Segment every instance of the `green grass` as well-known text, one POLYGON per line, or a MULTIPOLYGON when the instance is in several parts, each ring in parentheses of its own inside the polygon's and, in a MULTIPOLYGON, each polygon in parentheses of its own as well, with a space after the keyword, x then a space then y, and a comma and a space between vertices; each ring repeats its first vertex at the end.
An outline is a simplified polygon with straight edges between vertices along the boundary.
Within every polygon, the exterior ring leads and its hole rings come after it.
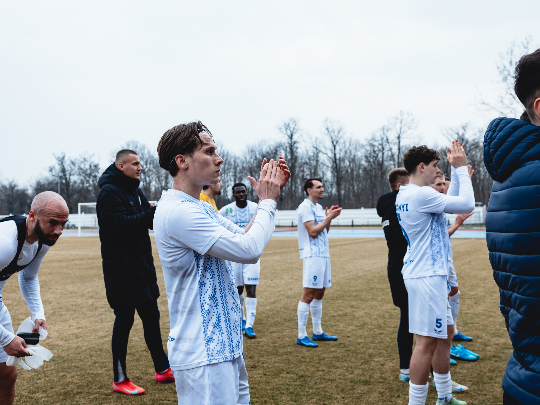
MULTIPOLYGON (((331 239, 332 284, 323 301, 323 329, 340 337, 338 342, 322 342, 317 349, 296 346, 297 324, 296 309, 302 290, 302 264, 298 254, 296 239, 273 238, 261 258, 261 285, 257 288, 258 304, 255 328, 258 339, 243 341, 253 404, 407 404, 408 385, 397 381, 399 370, 396 340, 399 312, 392 304, 386 273, 386 246, 384 239, 331 239)), ((130 338, 127 363, 128 373, 134 382, 147 390, 147 395, 135 398, 113 393, 110 341, 114 315, 105 298, 98 237, 63 237, 46 256, 39 274, 43 299, 50 333, 43 345, 54 352, 54 358, 38 370, 20 372, 17 387, 16 404, 158 404, 177 403, 174 385, 159 385, 154 382, 152 362, 144 341, 141 323, 137 316, 130 338)), ((466 334, 476 339, 468 346, 482 357, 475 363, 462 362, 451 368, 453 380, 470 387, 469 392, 458 396, 470 404, 502 404, 501 380, 511 347, 499 308, 498 290, 493 280, 484 240, 453 240, 454 259, 461 291, 458 326, 466 334)), ((16 276, 7 282, 2 296, 11 313, 15 328, 30 314, 18 289, 16 276)), ((162 335, 165 341, 169 330, 166 297, 157 254, 158 282, 162 293, 160 300, 162 335)), ((436 402, 435 390, 430 389, 427 404, 436 402)))

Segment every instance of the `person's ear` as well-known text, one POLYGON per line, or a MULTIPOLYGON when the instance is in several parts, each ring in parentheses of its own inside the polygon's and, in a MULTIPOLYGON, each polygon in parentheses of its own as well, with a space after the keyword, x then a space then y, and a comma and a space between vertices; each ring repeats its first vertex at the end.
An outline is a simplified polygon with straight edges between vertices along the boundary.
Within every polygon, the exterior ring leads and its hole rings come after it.
POLYGON ((184 170, 186 170, 188 167, 189 166, 184 155, 178 155, 175 157, 175 161, 179 169, 184 170))
POLYGON ((422 174, 425 170, 425 166, 427 166, 422 162, 421 162, 418 167, 418 169, 422 174))
POLYGON ((534 124, 538 126, 540 126, 540 98, 536 98, 533 105, 535 113, 535 117, 530 117, 530 119, 535 121, 534 124))

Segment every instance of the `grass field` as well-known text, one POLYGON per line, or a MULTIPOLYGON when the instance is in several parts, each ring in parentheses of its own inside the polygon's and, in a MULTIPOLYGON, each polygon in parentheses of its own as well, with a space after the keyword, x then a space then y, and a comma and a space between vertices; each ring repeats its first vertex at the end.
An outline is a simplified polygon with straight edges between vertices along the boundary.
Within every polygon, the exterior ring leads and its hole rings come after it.
MULTIPOLYGON (((297 325, 296 308, 302 289, 302 264, 298 254, 296 239, 272 238, 262 257, 261 285, 257 288, 258 304, 255 328, 259 338, 243 342, 253 404, 407 404, 408 385, 397 381, 399 370, 396 340, 399 312, 392 304, 386 273, 386 245, 384 239, 330 239, 333 287, 328 290, 323 302, 323 330, 339 336, 339 342, 323 342, 316 350, 296 346, 297 325)), ((110 340, 114 315, 105 298, 98 237, 62 237, 45 257, 39 275, 50 337, 43 344, 54 353, 53 359, 38 370, 18 372, 16 404, 177 404, 174 385, 158 385, 153 380, 153 366, 143 338, 141 321, 137 318, 131 334, 127 363, 129 377, 148 391, 146 395, 134 398, 113 393, 110 340)), ((500 383, 511 348, 499 306, 498 290, 492 277, 485 240, 453 240, 454 260, 462 293, 458 323, 461 331, 476 338, 468 347, 482 356, 476 363, 461 362, 451 368, 453 380, 469 386, 469 392, 458 396, 469 404, 502 404, 500 383)), ((2 295, 11 313, 15 328, 30 314, 18 289, 17 278, 11 277, 2 295)), ((160 299, 162 334, 165 342, 169 330, 167 305, 161 269, 154 244, 156 264, 162 295, 160 299)), ((430 388, 427 404, 436 402, 435 390, 430 388)))

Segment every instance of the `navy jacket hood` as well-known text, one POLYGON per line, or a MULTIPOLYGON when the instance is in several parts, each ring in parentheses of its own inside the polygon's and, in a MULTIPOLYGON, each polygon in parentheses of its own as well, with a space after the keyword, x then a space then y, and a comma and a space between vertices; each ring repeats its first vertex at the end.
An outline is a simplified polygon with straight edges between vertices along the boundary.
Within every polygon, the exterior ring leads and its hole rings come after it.
POLYGON ((540 127, 534 125, 525 121, 511 118, 497 118, 490 123, 487 129, 484 139, 484 162, 485 166, 493 180, 501 182, 507 179, 517 168, 521 167, 524 163, 535 160, 540 160, 540 127))
POLYGON ((120 187, 129 193, 133 193, 139 186, 141 180, 134 179, 127 176, 120 170, 113 163, 106 169, 98 181, 98 185, 101 189, 104 185, 109 184, 114 185, 120 187))

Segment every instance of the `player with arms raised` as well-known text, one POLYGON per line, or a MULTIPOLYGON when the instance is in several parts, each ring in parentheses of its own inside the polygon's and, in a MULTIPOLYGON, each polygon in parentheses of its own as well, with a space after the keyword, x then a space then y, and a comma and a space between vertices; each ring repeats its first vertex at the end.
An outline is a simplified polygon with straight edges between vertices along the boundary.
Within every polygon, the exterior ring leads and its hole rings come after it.
POLYGON ((210 132, 200 121, 176 126, 163 135, 158 146, 159 164, 173 176, 173 187, 162 194, 154 218, 154 233, 163 270, 169 307, 170 331, 168 342, 169 361, 174 374, 179 404, 218 405, 249 404, 249 387, 243 356, 243 342, 241 328, 240 303, 232 269, 226 260, 242 263, 256 263, 274 230, 274 216, 280 191, 291 175, 282 157, 278 162, 264 160, 259 182, 249 178, 261 201, 256 214, 244 230, 218 214, 210 205, 199 200, 203 186, 215 184, 219 180, 221 160, 210 132))
POLYGON ((448 195, 441 194, 430 186, 436 181, 439 170, 437 166, 440 157, 438 152, 425 146, 415 147, 408 150, 404 156, 404 166, 411 176, 409 184, 401 187, 396 200, 396 212, 408 245, 402 272, 408 294, 409 306, 409 332, 418 335, 411 360, 410 372, 409 405, 424 405, 426 400, 428 389, 428 377, 431 364, 438 395, 437 404, 465 405, 466 403, 453 397, 450 370, 450 347, 454 331, 453 320, 448 300, 448 258, 450 242, 444 212, 465 213, 474 210, 474 195, 467 167, 467 160, 464 148, 458 141, 453 141, 452 150, 447 149, 448 160, 452 167, 452 182, 448 195))

